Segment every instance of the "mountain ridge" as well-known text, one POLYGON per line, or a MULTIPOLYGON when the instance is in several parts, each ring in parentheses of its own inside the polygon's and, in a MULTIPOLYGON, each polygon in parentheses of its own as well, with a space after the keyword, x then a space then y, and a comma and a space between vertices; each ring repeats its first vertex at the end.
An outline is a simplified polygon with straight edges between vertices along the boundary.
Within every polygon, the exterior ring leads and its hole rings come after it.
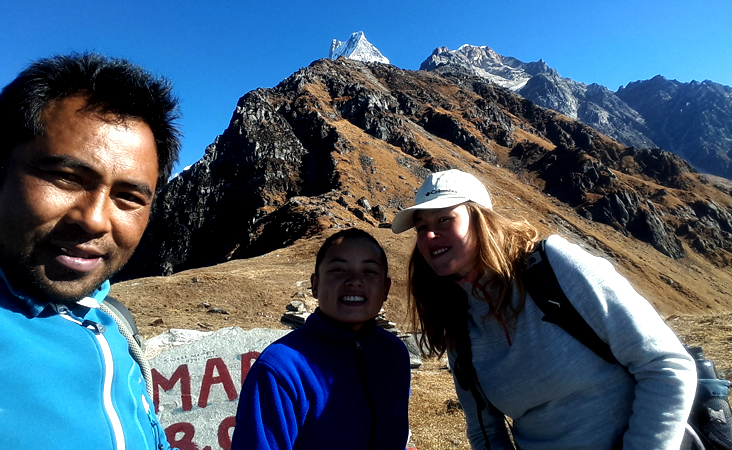
POLYGON ((588 127, 476 77, 447 77, 424 71, 409 71, 377 63, 322 59, 293 74, 273 88, 252 90, 240 99, 227 130, 208 147, 203 158, 168 184, 158 197, 153 218, 138 251, 118 279, 171 274, 183 270, 262 255, 319 235, 331 228, 354 226, 369 228, 387 227, 396 212, 412 203, 414 192, 430 172, 456 167, 473 173, 487 185, 503 215, 532 218, 544 233, 559 232, 609 255, 629 270, 645 265, 629 246, 648 245, 657 266, 643 269, 652 276, 635 280, 663 293, 664 302, 677 302, 691 308, 705 308, 729 280, 718 271, 732 264, 732 187, 710 181, 673 154, 656 150, 627 148, 588 127), (687 289, 693 280, 683 273, 690 260, 705 268, 710 277, 704 289, 687 289))
POLYGON ((615 92, 597 84, 585 84, 561 76, 542 60, 532 63, 525 63, 515 58, 501 56, 487 46, 478 47, 465 44, 455 51, 440 46, 421 64, 420 69, 446 74, 469 74, 479 76, 512 90, 541 106, 552 109, 588 125, 628 146, 643 148, 659 147, 680 155, 702 171, 732 179, 732 99, 731 88, 710 81, 683 83, 672 81, 666 84, 667 89, 657 95, 648 91, 659 88, 656 76, 651 80, 633 82, 615 92), (664 97, 679 96, 677 104, 695 104, 695 114, 673 114, 664 97), (699 85, 709 87, 705 92, 699 93, 699 85))

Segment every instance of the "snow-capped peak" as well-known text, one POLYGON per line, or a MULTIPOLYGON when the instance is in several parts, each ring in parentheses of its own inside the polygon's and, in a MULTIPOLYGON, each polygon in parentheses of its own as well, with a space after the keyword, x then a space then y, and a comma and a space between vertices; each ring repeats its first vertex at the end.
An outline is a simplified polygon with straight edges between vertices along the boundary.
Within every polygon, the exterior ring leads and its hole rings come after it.
POLYGON ((329 58, 336 59, 341 56, 351 59, 366 62, 376 62, 389 64, 389 60, 381 54, 381 52, 367 40, 363 32, 359 31, 352 34, 349 39, 345 42, 334 39, 330 47, 329 58))
POLYGON ((432 70, 448 64, 462 67, 478 76, 489 80, 498 85, 517 91, 521 90, 532 76, 542 73, 553 71, 542 61, 531 63, 525 63, 513 57, 505 57, 497 53, 488 46, 476 46, 465 43, 456 50, 452 51, 445 47, 438 47, 427 60, 422 63, 421 70, 432 70))

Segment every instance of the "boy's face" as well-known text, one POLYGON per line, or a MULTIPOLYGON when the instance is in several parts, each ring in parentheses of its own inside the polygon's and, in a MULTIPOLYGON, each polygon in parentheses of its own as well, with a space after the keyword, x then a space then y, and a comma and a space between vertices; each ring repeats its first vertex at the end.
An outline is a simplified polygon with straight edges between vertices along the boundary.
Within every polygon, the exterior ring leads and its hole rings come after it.
POLYGON ((382 262, 379 250, 366 238, 340 238, 335 241, 328 250, 318 270, 311 277, 313 296, 318 299, 321 311, 331 318, 347 325, 356 332, 364 325, 363 324, 377 315, 388 295, 392 279, 386 277, 387 269, 382 262))

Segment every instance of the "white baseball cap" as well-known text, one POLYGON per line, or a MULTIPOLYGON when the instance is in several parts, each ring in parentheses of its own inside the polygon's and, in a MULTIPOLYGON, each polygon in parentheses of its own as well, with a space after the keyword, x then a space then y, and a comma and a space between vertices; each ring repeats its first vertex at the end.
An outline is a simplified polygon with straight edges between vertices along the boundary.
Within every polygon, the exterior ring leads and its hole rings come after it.
POLYGON ((413 215, 416 210, 431 209, 440 209, 458 205, 470 201, 492 210, 492 203, 486 187, 472 174, 455 169, 445 171, 433 173, 428 177, 417 192, 414 206, 405 209, 397 213, 391 227, 395 235, 414 227, 413 215))

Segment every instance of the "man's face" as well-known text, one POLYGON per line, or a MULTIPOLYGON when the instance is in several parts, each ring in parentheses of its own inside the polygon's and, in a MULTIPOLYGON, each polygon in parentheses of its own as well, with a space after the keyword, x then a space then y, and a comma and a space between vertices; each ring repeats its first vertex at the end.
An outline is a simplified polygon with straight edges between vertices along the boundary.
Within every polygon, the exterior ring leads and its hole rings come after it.
POLYGON ((122 121, 115 117, 82 110, 86 103, 84 97, 69 97, 50 104, 41 114, 45 134, 15 147, 8 159, 0 185, 0 264, 14 288, 20 288, 44 301, 74 301, 91 293, 127 262, 141 238, 148 221, 158 175, 158 162, 154 137, 148 125, 134 118, 122 121))

